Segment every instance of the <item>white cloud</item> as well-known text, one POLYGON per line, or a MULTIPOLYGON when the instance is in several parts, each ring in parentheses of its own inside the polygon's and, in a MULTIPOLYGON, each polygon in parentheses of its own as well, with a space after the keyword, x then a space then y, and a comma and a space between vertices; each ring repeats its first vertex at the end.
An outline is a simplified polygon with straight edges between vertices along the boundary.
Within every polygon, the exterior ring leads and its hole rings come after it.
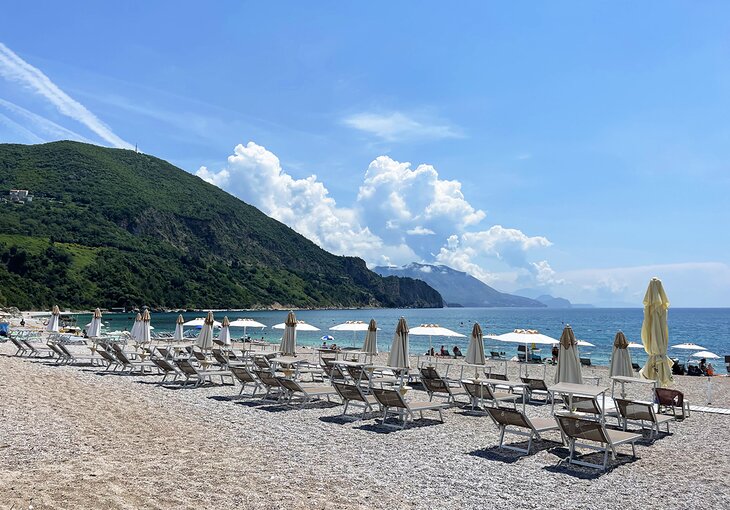
POLYGON ((435 232, 433 230, 425 228, 420 226, 416 226, 416 227, 405 231, 409 235, 435 235, 435 232))
POLYGON ((277 156, 262 146, 250 142, 245 146, 241 144, 235 147, 234 154, 229 156, 227 167, 219 172, 213 172, 202 166, 196 174, 205 180, 226 190, 260 209, 268 215, 284 223, 327 250, 337 254, 358 255, 372 263, 385 264, 416 259, 417 255, 404 243, 386 244, 366 227, 361 226, 353 209, 338 207, 325 186, 313 175, 303 179, 296 179, 284 171, 277 156))
POLYGON ((9 80, 20 84, 38 94, 51 103, 60 113, 81 123, 105 141, 115 147, 124 148, 132 148, 133 146, 118 136, 105 124, 86 108, 63 91, 42 72, 22 59, 5 45, 0 42, 0 75, 9 80))
POLYGON ((348 116, 343 120, 344 124, 355 129, 374 135, 386 141, 430 140, 450 138, 458 138, 463 136, 458 129, 450 125, 426 120, 417 120, 413 117, 396 111, 388 113, 380 113, 364 112, 348 116))

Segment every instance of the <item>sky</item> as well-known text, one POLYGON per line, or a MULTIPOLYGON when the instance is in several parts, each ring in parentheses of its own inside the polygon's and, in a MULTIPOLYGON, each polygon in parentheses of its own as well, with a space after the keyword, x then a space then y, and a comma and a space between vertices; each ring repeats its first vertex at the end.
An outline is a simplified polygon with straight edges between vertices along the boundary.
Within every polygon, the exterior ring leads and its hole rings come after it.
POLYGON ((649 278, 660 277, 674 306, 730 306, 730 124, 730 5, 725 2, 397 2, 122 2, 41 2, 5 4, 0 22, 0 142, 37 143, 68 138, 112 147, 133 148, 163 158, 258 207, 333 253, 364 257, 369 266, 433 262, 466 271, 498 289, 511 292, 528 289, 601 306, 640 306, 649 278))

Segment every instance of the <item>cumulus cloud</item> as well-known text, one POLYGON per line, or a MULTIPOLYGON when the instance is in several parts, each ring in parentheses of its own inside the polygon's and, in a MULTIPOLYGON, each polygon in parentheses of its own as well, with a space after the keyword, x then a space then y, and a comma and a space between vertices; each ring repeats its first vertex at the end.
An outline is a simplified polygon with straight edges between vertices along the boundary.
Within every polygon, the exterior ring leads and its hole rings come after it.
POLYGON ((84 106, 64 92, 41 71, 24 60, 2 43, 0 43, 0 76, 17 83, 41 96, 49 102, 62 114, 81 123, 112 146, 120 148, 131 148, 134 146, 118 136, 104 123, 84 106))
POLYGON ((412 116, 397 112, 383 113, 363 112, 348 116, 343 121, 345 125, 358 130, 375 136, 385 141, 430 140, 450 138, 458 138, 463 136, 458 129, 447 124, 425 120, 417 120, 412 116))
POLYGON ((416 254, 404 243, 386 244, 366 227, 361 226, 353 209, 339 207, 323 183, 314 175, 301 179, 296 179, 284 171, 277 156, 262 146, 250 141, 246 146, 240 144, 234 148, 234 154, 228 157, 226 168, 215 173, 203 166, 195 174, 203 179, 226 190, 260 209, 268 215, 284 223, 327 250, 337 254, 358 255, 373 263, 384 264, 417 258, 416 254))
POLYGON ((438 262, 469 273, 488 283, 527 277, 552 282, 555 278, 547 261, 533 262, 528 261, 528 252, 550 246, 550 240, 541 236, 529 236, 517 229, 495 225, 485 229, 478 228, 487 215, 470 204, 463 194, 460 181, 441 179, 435 168, 429 165, 419 165, 414 170, 409 162, 399 162, 386 156, 381 156, 372 161, 366 171, 355 202, 350 208, 339 205, 316 175, 300 179, 294 178, 283 169, 277 156, 262 146, 250 143, 236 146, 224 169, 213 171, 203 166, 196 172, 199 177, 230 192, 295 230, 332 253, 361 256, 371 265, 401 265, 413 262, 438 262), (507 267, 507 271, 491 272, 487 269, 496 261, 507 267))

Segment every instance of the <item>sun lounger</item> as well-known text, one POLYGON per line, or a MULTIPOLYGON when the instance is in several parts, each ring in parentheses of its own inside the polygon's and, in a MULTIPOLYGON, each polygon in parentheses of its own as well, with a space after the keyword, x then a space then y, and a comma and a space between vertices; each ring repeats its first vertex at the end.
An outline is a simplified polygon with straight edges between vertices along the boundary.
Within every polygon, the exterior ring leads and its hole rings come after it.
POLYGON ((463 389, 459 381, 454 381, 443 378, 434 367, 425 366, 420 369, 421 381, 425 388, 429 396, 429 400, 432 400, 434 395, 438 393, 447 396, 447 402, 456 403, 456 396, 468 396, 467 392, 463 389))
POLYGON ((96 350, 103 363, 104 361, 107 365, 105 371, 109 371, 110 370, 115 371, 119 368, 123 368, 123 366, 115 356, 110 352, 100 347, 96 350))
POLYGON ((98 356, 82 356, 72 352, 64 344, 59 342, 53 346, 64 355, 63 356, 67 363, 86 363, 93 364, 100 359, 98 356))
POLYGON ((301 398, 301 407, 315 399, 320 399, 324 397, 329 401, 331 396, 338 395, 337 391, 330 385, 316 384, 308 384, 300 383, 292 379, 281 377, 276 377, 287 396, 286 401, 290 404, 294 398, 301 398))
POLYGON ((648 428, 643 425, 648 424, 651 438, 660 433, 660 425, 666 424, 668 434, 669 432, 669 423, 674 421, 674 416, 658 415, 655 411, 654 404, 649 402, 635 401, 623 399, 614 399, 618 408, 620 417, 623 422, 623 430, 626 430, 629 422, 636 423, 643 429, 648 428))
POLYGON ((8 337, 11 342, 17 350, 14 354, 14 356, 24 356, 29 351, 28 347, 19 341, 15 336, 11 334, 8 337))
POLYGON ((607 429, 601 422, 582 418, 572 414, 558 414, 556 417, 562 433, 567 440, 570 448, 569 463, 606 470, 609 450, 615 461, 617 447, 623 444, 630 443, 632 447, 632 455, 636 458, 635 442, 643 437, 642 435, 619 430, 607 429), (576 446, 604 452, 603 464, 595 464, 574 459, 576 446), (593 443, 597 443, 602 446, 596 447, 593 443), (587 445, 583 440, 591 443, 587 445))
POLYGON ((261 369, 253 371, 266 390, 266 392, 261 399, 266 399, 273 393, 276 397, 277 401, 279 401, 286 396, 285 388, 283 388, 277 377, 272 374, 271 369, 261 369))
POLYGON ((26 355, 32 357, 52 357, 55 355, 54 351, 47 347, 36 347, 33 343, 26 339, 20 337, 19 342, 26 347, 26 355))
POLYGON ((506 392, 493 390, 490 385, 477 382, 473 380, 462 380, 461 383, 467 393, 470 397, 472 402, 472 410, 476 407, 477 401, 481 405, 485 400, 491 402, 494 407, 500 407, 499 403, 511 403, 516 409, 516 400, 522 395, 506 392))
POLYGON ((365 417, 366 412, 374 410, 374 405, 380 407, 378 400, 373 394, 365 394, 362 388, 357 384, 346 383, 346 382, 333 381, 332 384, 344 403, 344 407, 342 415, 345 415, 350 404, 359 405, 363 408, 361 419, 365 417))
POLYGON ((503 448, 530 455, 533 438, 540 439, 540 433, 542 433, 554 430, 558 430, 558 425, 554 418, 529 418, 522 412, 516 409, 494 408, 488 408, 487 411, 500 431, 500 439, 499 448, 503 448), (511 445, 504 445, 504 437, 506 432, 526 437, 528 437, 528 445, 526 449, 511 445), (512 426, 512 430, 507 428, 512 426))
POLYGON ((390 409, 395 409, 398 413, 403 422, 402 429, 405 427, 409 418, 413 421, 415 417, 414 413, 418 412, 423 420, 423 411, 436 411, 439 415, 440 421, 443 422, 442 410, 448 408, 450 404, 416 401, 406 402, 398 390, 379 388, 372 388, 373 394, 381 405, 383 409, 383 422, 385 422, 390 409))
POLYGON ((229 370, 207 370, 199 369, 192 364, 189 360, 181 360, 176 360, 175 363, 180 370, 185 379, 183 386, 186 386, 191 379, 195 380, 195 386, 199 386, 203 384, 207 381, 212 383, 212 377, 220 377, 221 384, 224 384, 224 377, 230 377, 233 384, 233 376, 229 370))
POLYGON ((261 384, 258 379, 247 367, 237 364, 235 365, 230 365, 229 368, 234 377, 241 383, 241 389, 238 395, 242 395, 247 384, 254 384, 254 389, 251 396, 253 397, 261 386, 261 384))
POLYGON ((161 358, 152 358, 151 360, 157 367, 160 372, 163 373, 163 377, 160 383, 166 382, 168 377, 172 375, 173 377, 172 381, 175 381, 182 373, 177 369, 168 360, 161 358))
POLYGON ((152 369, 158 367, 153 362, 149 361, 142 361, 134 360, 130 359, 124 351, 121 348, 115 349, 114 354, 119 361, 122 366, 122 372, 126 369, 130 369, 130 372, 138 371, 142 373, 146 372, 148 368, 152 369))
POLYGON ((535 378, 527 377, 521 377, 522 382, 528 385, 527 387, 528 399, 531 402, 533 402, 533 395, 537 394, 540 395, 544 395, 544 402, 549 403, 553 397, 549 391, 544 379, 535 378))
POLYGON ((685 400, 684 395, 681 391, 664 388, 655 388, 655 395, 658 407, 660 413, 669 409, 672 411, 672 415, 676 418, 677 414, 676 410, 678 407, 681 411, 682 420, 690 416, 690 408, 689 403, 685 400))

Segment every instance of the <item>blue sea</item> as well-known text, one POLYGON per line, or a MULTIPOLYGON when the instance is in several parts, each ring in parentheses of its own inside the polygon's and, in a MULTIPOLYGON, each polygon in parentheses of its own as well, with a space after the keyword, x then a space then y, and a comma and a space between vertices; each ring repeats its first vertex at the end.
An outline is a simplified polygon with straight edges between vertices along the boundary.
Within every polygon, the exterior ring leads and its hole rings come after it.
MULTIPOLYGON (((591 358, 593 364, 605 365, 609 363, 614 335, 621 329, 630 341, 641 343, 640 333, 643 316, 643 309, 519 309, 445 308, 431 309, 304 310, 295 312, 297 318, 320 328, 320 332, 297 332, 298 345, 321 345, 323 335, 332 335, 340 347, 361 346, 365 333, 336 332, 328 331, 331 326, 350 320, 368 321, 373 317, 379 326, 378 343, 380 352, 389 350, 396 324, 402 315, 411 327, 426 323, 435 323, 464 334, 465 338, 433 338, 433 344, 437 351, 444 344, 450 350, 457 344, 465 354, 473 323, 479 322, 485 334, 501 334, 518 328, 534 329, 557 339, 566 323, 571 325, 577 338, 592 343, 597 347, 581 347, 581 356, 591 358)), ((689 342, 696 343, 721 356, 730 354, 730 309, 671 308, 668 316, 671 345, 689 342)), ((287 313, 282 311, 246 311, 242 312, 216 312, 216 320, 243 318, 251 318, 269 326, 265 329, 247 330, 250 336, 278 342, 282 332, 269 327, 285 321, 287 313)), ((120 314, 106 313, 103 320, 109 331, 131 329, 134 318, 133 313, 120 314)), ((152 313, 152 324, 157 332, 174 331, 177 313, 152 313)), ((516 345, 485 339, 485 351, 498 350, 510 357, 516 354, 516 345)), ((426 353, 429 345, 429 338, 410 336, 410 354, 426 353)), ((638 363, 643 363, 647 357, 642 349, 631 349, 632 359, 638 363)), ((183 313, 185 321, 206 315, 200 312, 183 313)), ((90 315, 78 315, 78 324, 82 326, 90 321, 90 315)), ((686 359, 687 351, 672 351, 670 346, 670 355, 686 359)), ((235 339, 243 335, 243 329, 232 328, 231 333, 235 339)), ((549 357, 549 347, 543 347, 541 354, 549 357)), ((722 364, 720 359, 715 367, 722 364)))

